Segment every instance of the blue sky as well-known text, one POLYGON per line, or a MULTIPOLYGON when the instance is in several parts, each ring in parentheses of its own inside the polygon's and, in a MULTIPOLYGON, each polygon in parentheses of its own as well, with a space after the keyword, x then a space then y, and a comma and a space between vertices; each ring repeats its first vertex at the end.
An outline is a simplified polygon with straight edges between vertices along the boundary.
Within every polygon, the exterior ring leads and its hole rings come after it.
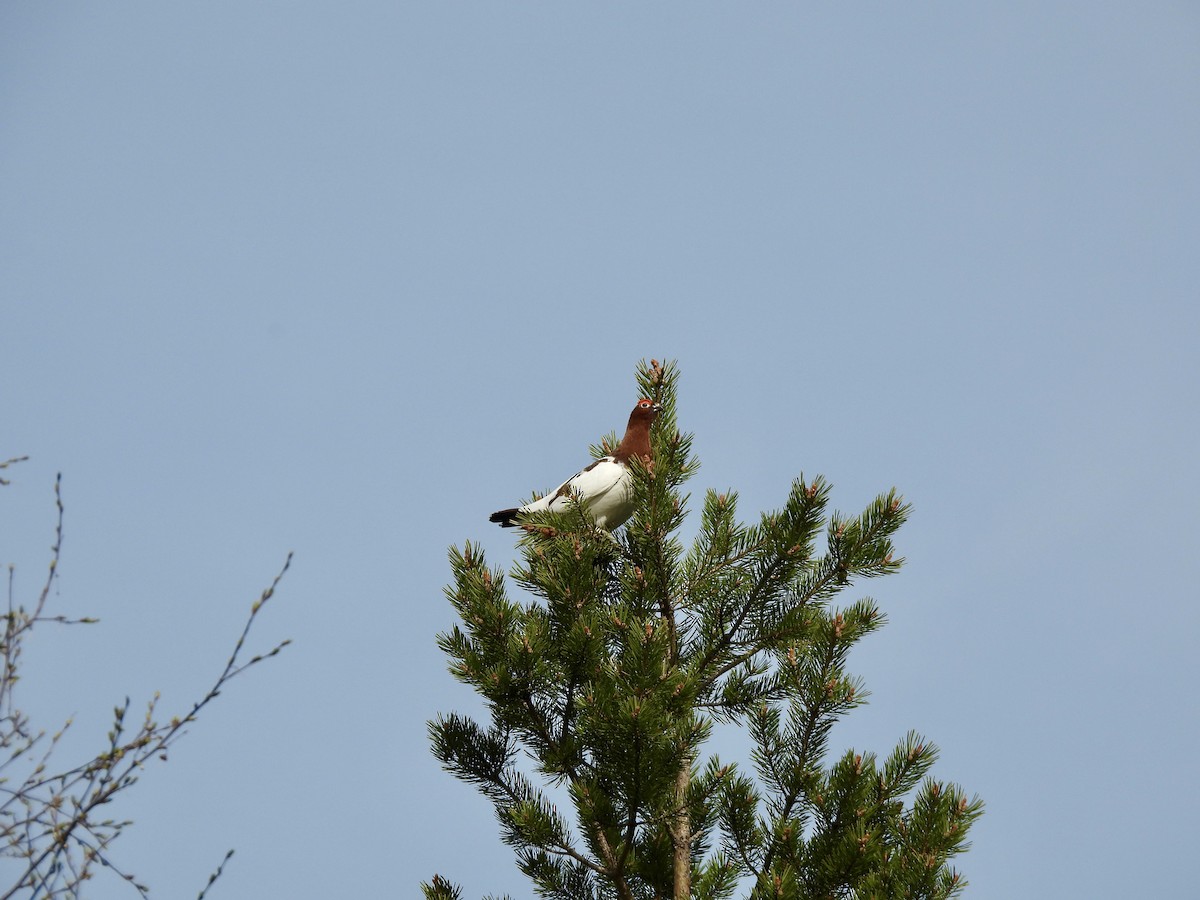
MULTIPOLYGON (((239 851, 212 897, 414 896, 417 882, 441 871, 468 890, 530 896, 483 800, 439 769, 426 749, 425 722, 440 711, 477 709, 473 697, 447 675, 433 638, 453 620, 443 594, 448 544, 481 540, 493 564, 511 560, 514 541, 485 516, 574 472, 598 436, 621 427, 636 396, 632 370, 642 357, 677 358, 683 372, 679 413, 704 463, 692 490, 737 488, 746 518, 782 503, 792 477, 824 473, 846 512, 895 484, 916 509, 897 541, 907 569, 869 588, 891 619, 851 660, 874 696, 833 735, 834 745, 884 752, 913 727, 943 748, 935 772, 988 802, 961 864, 974 898, 1182 896, 1190 889, 1197 719, 1197 339, 1200 334, 1200 13, 1187 3, 834 4, 62 3, 0 6, 0 458, 29 454, 0 493, 0 563, 14 563, 17 600, 34 599, 52 540, 54 473, 63 472, 67 530, 55 609, 103 619, 92 628, 43 629, 28 647, 20 700, 45 729, 75 715, 68 755, 101 747, 113 703, 162 691, 164 708, 182 710, 215 678, 251 604, 292 550, 296 561, 255 633, 261 650, 288 636, 295 645, 227 691, 171 755, 114 812, 137 820, 114 854, 162 897, 195 895, 229 846, 239 851)), ((92 896, 123 896, 112 880, 92 896)))

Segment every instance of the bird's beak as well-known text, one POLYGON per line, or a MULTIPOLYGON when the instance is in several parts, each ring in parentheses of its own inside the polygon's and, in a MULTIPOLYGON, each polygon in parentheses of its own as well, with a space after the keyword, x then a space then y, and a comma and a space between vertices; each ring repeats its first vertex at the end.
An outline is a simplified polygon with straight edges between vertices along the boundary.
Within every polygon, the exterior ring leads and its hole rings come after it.
POLYGON ((654 403, 652 407, 653 410, 656 415, 662 411, 662 404, 658 403, 654 403))

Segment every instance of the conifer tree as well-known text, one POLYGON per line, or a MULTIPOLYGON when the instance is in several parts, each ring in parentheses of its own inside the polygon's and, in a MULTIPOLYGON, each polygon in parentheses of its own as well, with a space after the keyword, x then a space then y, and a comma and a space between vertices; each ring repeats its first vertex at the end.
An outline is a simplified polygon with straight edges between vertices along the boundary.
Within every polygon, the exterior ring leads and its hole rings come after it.
MULTIPOLYGON (((492 718, 486 724, 452 713, 429 723, 433 752, 450 773, 473 784, 493 802, 503 836, 540 896, 562 900, 684 898, 947 898, 959 895, 966 883, 949 861, 967 848, 966 832, 982 811, 982 801, 928 775, 938 750, 911 732, 884 758, 852 750, 830 758, 829 734, 834 722, 866 700, 862 682, 846 671, 847 654, 859 640, 883 626, 884 616, 868 597, 833 605, 856 580, 890 574, 902 566, 891 543, 909 508, 893 490, 878 497, 858 517, 826 512, 831 489, 823 479, 796 479, 782 507, 749 526, 737 520, 735 494, 707 492, 696 537, 687 552, 677 536, 687 509, 681 487, 699 466, 676 422, 677 366, 653 361, 638 368, 638 389, 664 406, 652 432, 653 458, 635 465, 636 513, 615 535, 595 527, 584 508, 527 515, 512 578, 488 566, 478 546, 468 543, 450 553, 454 581, 446 593, 462 621, 438 638, 454 676, 482 694, 492 718), (713 726, 747 728, 755 748, 746 768, 704 754, 713 726), (509 580, 532 597, 510 597, 509 580)), ((430 900, 461 898, 461 889, 439 875, 421 887, 430 900)), ((611 434, 593 452, 601 456, 616 440, 611 434)))

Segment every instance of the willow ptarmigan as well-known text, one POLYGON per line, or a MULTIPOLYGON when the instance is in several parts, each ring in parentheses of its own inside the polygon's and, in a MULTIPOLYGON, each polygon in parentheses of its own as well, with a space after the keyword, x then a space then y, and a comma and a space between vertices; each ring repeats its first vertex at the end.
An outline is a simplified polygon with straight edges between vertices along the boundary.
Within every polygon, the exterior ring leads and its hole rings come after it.
POLYGON ((648 399, 640 399, 631 414, 624 437, 611 454, 593 462, 548 494, 523 506, 497 511, 489 519, 506 528, 518 525, 517 517, 523 513, 547 510, 564 511, 571 502, 581 502, 600 527, 612 530, 624 523, 633 513, 633 480, 628 461, 635 457, 648 457, 650 453, 650 428, 661 409, 660 405, 648 399))

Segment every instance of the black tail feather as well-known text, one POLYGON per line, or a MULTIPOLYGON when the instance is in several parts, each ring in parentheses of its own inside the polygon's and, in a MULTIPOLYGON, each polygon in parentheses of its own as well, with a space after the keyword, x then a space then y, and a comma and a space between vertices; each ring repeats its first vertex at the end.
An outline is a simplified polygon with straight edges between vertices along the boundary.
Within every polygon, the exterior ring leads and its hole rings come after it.
POLYGON ((511 508, 498 511, 489 516, 489 521, 500 524, 503 527, 515 527, 517 523, 516 517, 519 512, 519 508, 511 508))

